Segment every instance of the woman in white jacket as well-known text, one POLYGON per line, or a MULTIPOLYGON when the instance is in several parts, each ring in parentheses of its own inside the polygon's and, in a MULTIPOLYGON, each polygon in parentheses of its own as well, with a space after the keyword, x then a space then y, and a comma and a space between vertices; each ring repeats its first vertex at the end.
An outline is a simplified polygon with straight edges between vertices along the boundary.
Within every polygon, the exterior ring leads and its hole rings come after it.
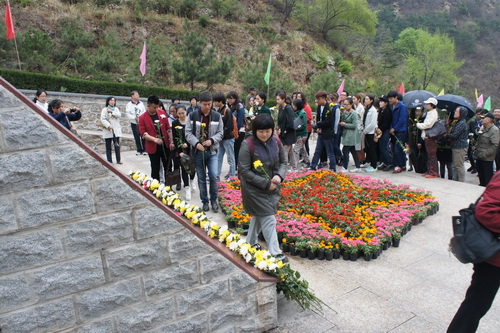
POLYGON ((368 161, 369 159, 371 165, 364 170, 367 172, 375 172, 377 169, 378 156, 377 155, 377 144, 374 140, 374 136, 377 125, 377 121, 378 115, 377 110, 374 106, 375 99, 373 95, 366 95, 364 99, 365 112, 362 119, 363 129, 362 133, 363 133, 367 155, 368 161))
POLYGON ((424 101, 427 111, 424 115, 425 119, 422 123, 417 123, 416 125, 418 129, 422 130, 422 134, 421 136, 424 140, 428 159, 427 166, 427 173, 421 175, 427 178, 437 178, 438 176, 437 146, 437 142, 436 138, 429 138, 426 134, 426 130, 432 128, 439 119, 438 112, 436 108, 437 104, 437 100, 434 98, 429 98, 428 100, 424 101))
POLYGON ((121 112, 119 110, 116 106, 116 99, 113 97, 108 97, 106 100, 106 107, 102 109, 101 114, 101 122, 104 128, 103 137, 105 140, 106 151, 106 155, 108 162, 112 163, 112 142, 115 150, 116 160, 118 164, 122 164, 120 156, 120 146, 119 139, 122 134, 120 123, 121 112))

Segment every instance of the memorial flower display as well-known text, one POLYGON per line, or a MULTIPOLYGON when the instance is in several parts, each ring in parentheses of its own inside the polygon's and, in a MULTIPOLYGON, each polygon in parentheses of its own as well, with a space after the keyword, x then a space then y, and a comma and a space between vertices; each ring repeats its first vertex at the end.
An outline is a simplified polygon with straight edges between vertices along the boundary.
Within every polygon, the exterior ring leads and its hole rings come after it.
MULTIPOLYGON (((388 242, 398 241, 411 227, 438 207, 438 203, 430 193, 419 190, 411 189, 406 185, 396 185, 386 180, 380 180, 358 175, 337 173, 326 170, 320 171, 295 172, 288 174, 281 188, 282 198, 278 207, 277 222, 277 229, 280 241, 286 243, 285 250, 290 246, 320 253, 338 250, 349 253, 368 254, 377 252, 388 242)), ((221 183, 219 189, 221 205, 230 226, 245 226, 250 222, 250 216, 244 211, 241 200, 239 179, 232 179, 227 183, 221 183)))
POLYGON ((321 311, 324 304, 321 300, 317 298, 308 286, 308 282, 302 279, 299 273, 290 268, 290 264, 285 264, 272 255, 266 250, 258 250, 241 238, 240 235, 229 230, 227 226, 221 226, 217 223, 211 220, 201 209, 181 199, 180 195, 171 188, 139 171, 129 171, 130 177, 145 189, 150 191, 163 203, 175 211, 179 216, 183 216, 193 224, 203 229, 210 238, 216 239, 220 242, 225 244, 228 249, 240 255, 249 264, 276 277, 280 280, 277 284, 277 288, 278 292, 283 292, 286 298, 296 301, 301 307, 309 309, 310 308, 321 311))

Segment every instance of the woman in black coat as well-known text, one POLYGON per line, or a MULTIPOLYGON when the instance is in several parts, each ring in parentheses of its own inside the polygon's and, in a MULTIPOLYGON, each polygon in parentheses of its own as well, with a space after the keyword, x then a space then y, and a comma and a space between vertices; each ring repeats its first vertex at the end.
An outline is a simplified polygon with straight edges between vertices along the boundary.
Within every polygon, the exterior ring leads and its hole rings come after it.
POLYGON ((294 128, 294 112, 291 106, 286 103, 286 94, 283 92, 279 92, 276 96, 276 101, 279 107, 278 120, 278 132, 280 140, 281 140, 285 150, 285 154, 287 158, 287 162, 293 170, 297 170, 297 161, 294 154, 293 149, 293 145, 296 141, 296 132, 294 128))

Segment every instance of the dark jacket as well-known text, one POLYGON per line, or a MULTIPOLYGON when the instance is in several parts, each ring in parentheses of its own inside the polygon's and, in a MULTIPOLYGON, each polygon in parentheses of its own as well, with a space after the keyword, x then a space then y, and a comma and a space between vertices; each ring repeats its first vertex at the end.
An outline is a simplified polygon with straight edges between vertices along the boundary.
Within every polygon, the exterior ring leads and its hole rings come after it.
MULTIPOLYGON (((211 139, 212 143, 209 150, 212 155, 217 154, 218 152, 219 144, 222 139, 223 135, 223 127, 222 118, 220 114, 212 110, 209 116, 210 122, 208 130, 208 135, 207 139, 211 139)), ((188 115, 188 119, 186 123, 185 132, 185 137, 187 142, 194 148, 196 148, 196 145, 200 142, 201 134, 201 111, 197 112, 194 112, 188 115)))
POLYGON ((499 143, 500 137, 499 129, 493 124, 487 129, 482 126, 482 131, 478 132, 478 138, 476 144, 475 156, 477 160, 488 161, 494 161, 499 143))
POLYGON ((57 115, 53 114, 55 113, 50 113, 50 115, 69 130, 71 130, 71 126, 70 121, 76 121, 80 120, 82 115, 80 110, 76 112, 67 114, 63 112, 61 112, 57 115))
POLYGON ((384 107, 386 108, 380 110, 378 116, 378 128, 384 132, 391 129, 392 117, 392 111, 389 106, 384 107))
POLYGON ((279 188, 273 191, 269 191, 272 177, 279 175, 283 181, 286 168, 285 164, 286 160, 284 148, 279 140, 274 136, 264 143, 253 136, 243 141, 238 156, 238 164, 239 178, 241 182, 241 191, 244 210, 249 214, 259 216, 267 216, 277 214, 277 207, 280 197, 280 193, 279 188), (261 173, 254 168, 253 163, 259 159, 263 164, 267 174, 261 173), (249 144, 250 139, 253 143, 253 150, 249 144))
POLYGON ((467 110, 463 110, 465 111, 461 111, 460 117, 457 122, 453 123, 451 127, 447 138, 450 143, 450 147, 453 149, 460 149, 468 147, 468 138, 469 130, 465 120, 467 115, 467 110))
POLYGON ((307 116, 305 111, 303 110, 299 110, 294 112, 294 116, 295 118, 299 117, 302 120, 303 124, 303 125, 296 130, 296 136, 299 137, 307 137, 308 133, 307 126, 307 116))
POLYGON ((224 105, 220 111, 221 116, 222 116, 224 132, 223 136, 223 140, 226 140, 234 138, 234 136, 232 132, 233 130, 233 122, 232 113, 230 109, 225 105, 224 105))
MULTIPOLYGON (((476 219, 492 232, 500 234, 500 175, 498 171, 491 179, 486 188, 482 198, 476 207, 475 214, 476 219)), ((495 257, 487 261, 489 264, 500 267, 500 252, 495 257)))
POLYGON ((322 114, 320 111, 322 107, 318 106, 316 113, 318 113, 316 117, 317 121, 316 127, 321 129, 321 133, 318 134, 326 138, 334 138, 334 132, 335 114, 329 104, 325 104, 322 114))
POLYGON ((190 148, 190 144, 186 141, 185 136, 185 124, 181 124, 178 118, 172 124, 173 137, 176 150, 177 154, 184 153, 189 155, 191 150, 190 148), (182 142, 187 144, 187 148, 182 148, 180 143, 182 142))
POLYGON ((237 103, 230 106, 231 112, 235 115, 237 119, 238 131, 241 132, 245 132, 245 110, 244 106, 240 103, 237 103))
POLYGON ((280 130, 280 136, 279 136, 281 140, 283 145, 293 145, 296 141, 296 132, 293 125, 294 119, 294 112, 291 106, 287 104, 284 108, 280 106, 279 108, 278 121, 278 127, 280 130))

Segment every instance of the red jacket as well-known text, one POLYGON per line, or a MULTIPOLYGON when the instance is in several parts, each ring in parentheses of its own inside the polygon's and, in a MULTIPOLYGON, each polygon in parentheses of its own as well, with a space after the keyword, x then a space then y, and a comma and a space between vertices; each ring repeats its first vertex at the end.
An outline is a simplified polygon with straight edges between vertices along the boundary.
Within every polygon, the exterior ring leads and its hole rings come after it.
MULTIPOLYGON (((488 184, 484 193, 481 201, 477 204, 475 214, 477 220, 492 232, 500 234, 500 172, 497 172, 492 178, 488 184)), ((495 257, 487 261, 489 264, 500 267, 500 252, 495 257)))
MULTIPOLYGON (((157 137, 157 133, 156 128, 151 117, 147 111, 140 115, 138 121, 139 132, 142 138, 146 132, 153 137, 157 137)), ((158 119, 161 125, 161 131, 166 149, 169 150, 170 141, 168 136, 167 131, 171 128, 168 119, 168 117, 165 112, 161 110, 157 110, 158 119)), ((148 154, 152 154, 156 153, 157 149, 157 144, 151 141, 145 140, 145 150, 148 154)))

